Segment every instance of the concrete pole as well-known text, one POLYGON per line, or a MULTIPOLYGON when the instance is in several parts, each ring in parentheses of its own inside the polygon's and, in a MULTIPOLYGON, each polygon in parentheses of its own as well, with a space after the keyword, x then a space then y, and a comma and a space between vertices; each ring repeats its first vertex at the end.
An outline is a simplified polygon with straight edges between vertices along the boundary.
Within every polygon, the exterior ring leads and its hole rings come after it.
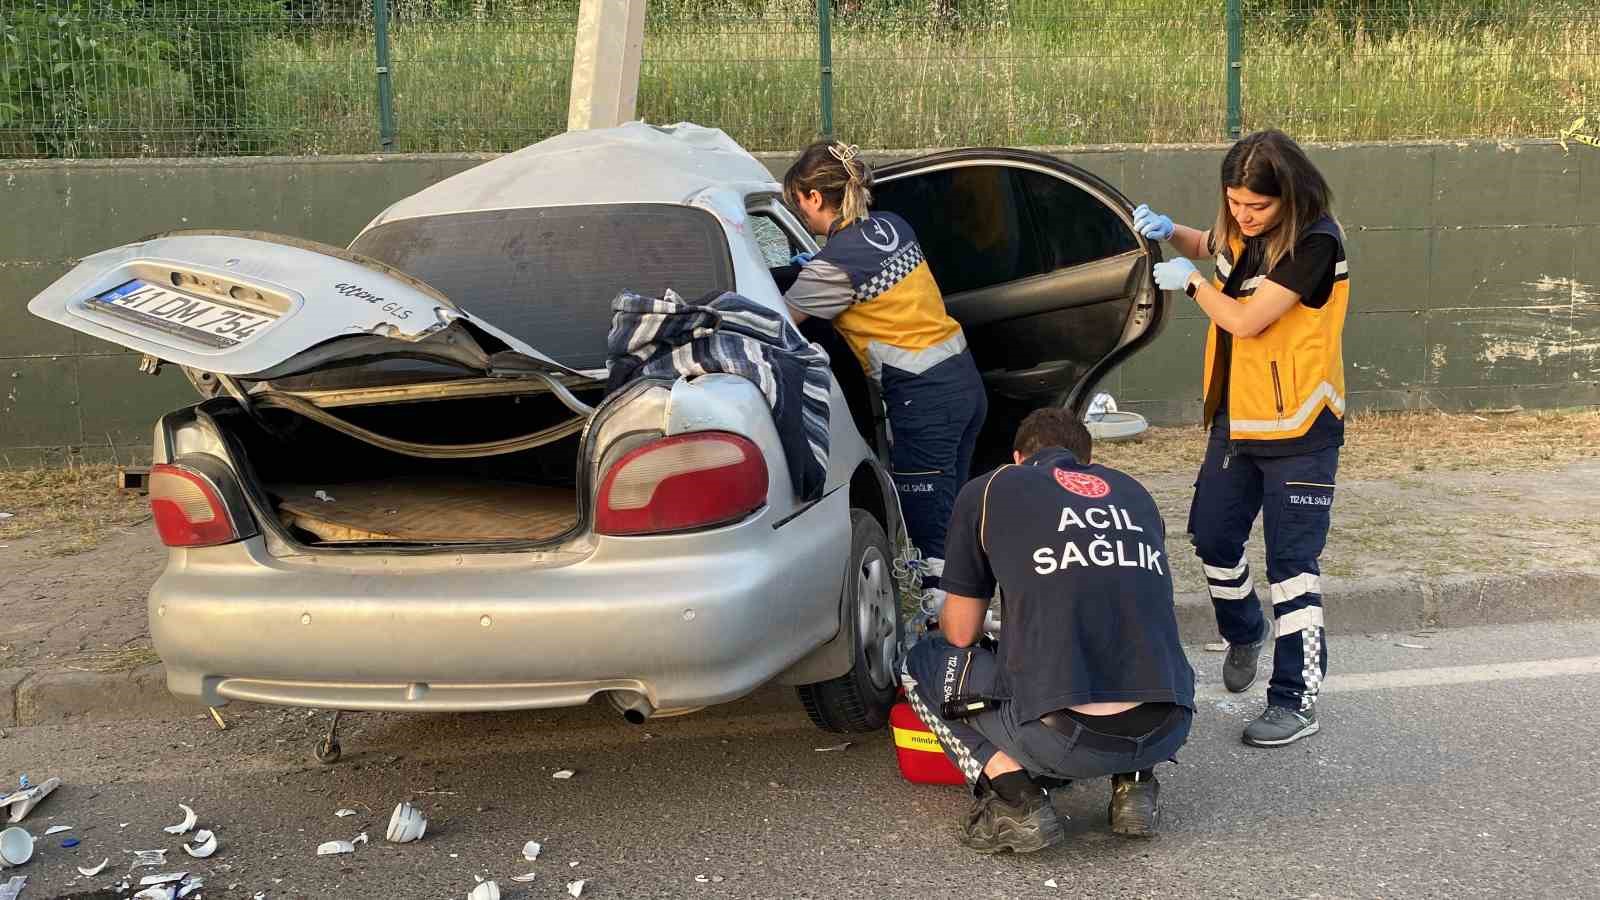
POLYGON ((577 25, 569 107, 568 130, 579 130, 614 126, 636 118, 636 105, 643 39, 646 0, 582 0, 577 25))

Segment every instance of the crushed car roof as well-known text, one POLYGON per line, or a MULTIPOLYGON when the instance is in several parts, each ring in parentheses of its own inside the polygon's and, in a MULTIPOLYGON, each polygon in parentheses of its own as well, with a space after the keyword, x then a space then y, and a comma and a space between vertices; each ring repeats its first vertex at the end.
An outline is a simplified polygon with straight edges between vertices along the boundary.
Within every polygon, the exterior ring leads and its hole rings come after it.
POLYGON ((721 130, 687 123, 659 127, 632 121, 617 127, 564 133, 448 178, 387 208, 368 227, 397 219, 485 210, 612 203, 684 203, 706 190, 723 189, 745 194, 779 189, 769 170, 721 130))

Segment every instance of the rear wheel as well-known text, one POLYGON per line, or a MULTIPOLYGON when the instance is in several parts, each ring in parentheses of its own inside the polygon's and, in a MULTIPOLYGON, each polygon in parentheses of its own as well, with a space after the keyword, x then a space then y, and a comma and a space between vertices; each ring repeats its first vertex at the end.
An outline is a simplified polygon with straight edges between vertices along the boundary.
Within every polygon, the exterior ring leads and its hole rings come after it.
POLYGON ((796 688, 812 722, 822 730, 837 733, 864 733, 884 728, 899 685, 899 650, 901 633, 897 592, 892 569, 892 549, 882 526, 868 511, 851 509, 852 542, 850 564, 844 587, 843 608, 846 620, 840 626, 850 629, 853 658, 852 670, 833 679, 796 688))

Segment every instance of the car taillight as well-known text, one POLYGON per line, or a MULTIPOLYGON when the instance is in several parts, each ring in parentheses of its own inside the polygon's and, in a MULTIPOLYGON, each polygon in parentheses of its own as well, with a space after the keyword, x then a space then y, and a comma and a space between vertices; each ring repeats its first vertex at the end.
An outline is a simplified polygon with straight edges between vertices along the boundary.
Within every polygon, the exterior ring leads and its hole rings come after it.
POLYGON ((157 464, 151 467, 148 478, 148 493, 151 510, 158 532, 164 544, 171 547, 202 547, 229 543, 241 539, 217 488, 207 476, 181 465, 157 464))
POLYGON ((760 448, 744 437, 724 432, 704 432, 661 438, 630 451, 608 469, 601 481, 596 510, 596 531, 609 535, 642 535, 703 528, 736 521, 765 504, 768 487, 768 471, 760 448))

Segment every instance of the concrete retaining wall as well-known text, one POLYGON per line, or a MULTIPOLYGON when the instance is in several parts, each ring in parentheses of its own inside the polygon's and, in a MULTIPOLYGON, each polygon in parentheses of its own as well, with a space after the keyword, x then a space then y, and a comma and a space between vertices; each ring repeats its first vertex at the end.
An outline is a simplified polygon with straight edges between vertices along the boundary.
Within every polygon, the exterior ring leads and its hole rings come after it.
MULTIPOLYGON (((1354 297, 1345 350, 1353 409, 1600 405, 1600 151, 1574 144, 1569 155, 1550 142, 1328 145, 1308 148, 1337 192, 1336 209, 1348 232, 1354 297)), ((194 396, 180 373, 169 369, 156 378, 137 374, 135 355, 28 316, 26 301, 84 255, 159 231, 188 227, 263 229, 341 245, 387 204, 490 157, 476 155, 0 163, 0 446, 0 466, 78 459, 146 459, 151 421, 194 396)), ((1053 151, 1190 224, 1205 225, 1215 214, 1217 168, 1226 146, 1069 148, 1053 151)), ((1113 374, 1106 385, 1123 407, 1142 411, 1158 424, 1197 419, 1204 316, 1183 299, 1161 340, 1113 374)), ((764 161, 781 173, 789 158, 773 154, 764 161)))

